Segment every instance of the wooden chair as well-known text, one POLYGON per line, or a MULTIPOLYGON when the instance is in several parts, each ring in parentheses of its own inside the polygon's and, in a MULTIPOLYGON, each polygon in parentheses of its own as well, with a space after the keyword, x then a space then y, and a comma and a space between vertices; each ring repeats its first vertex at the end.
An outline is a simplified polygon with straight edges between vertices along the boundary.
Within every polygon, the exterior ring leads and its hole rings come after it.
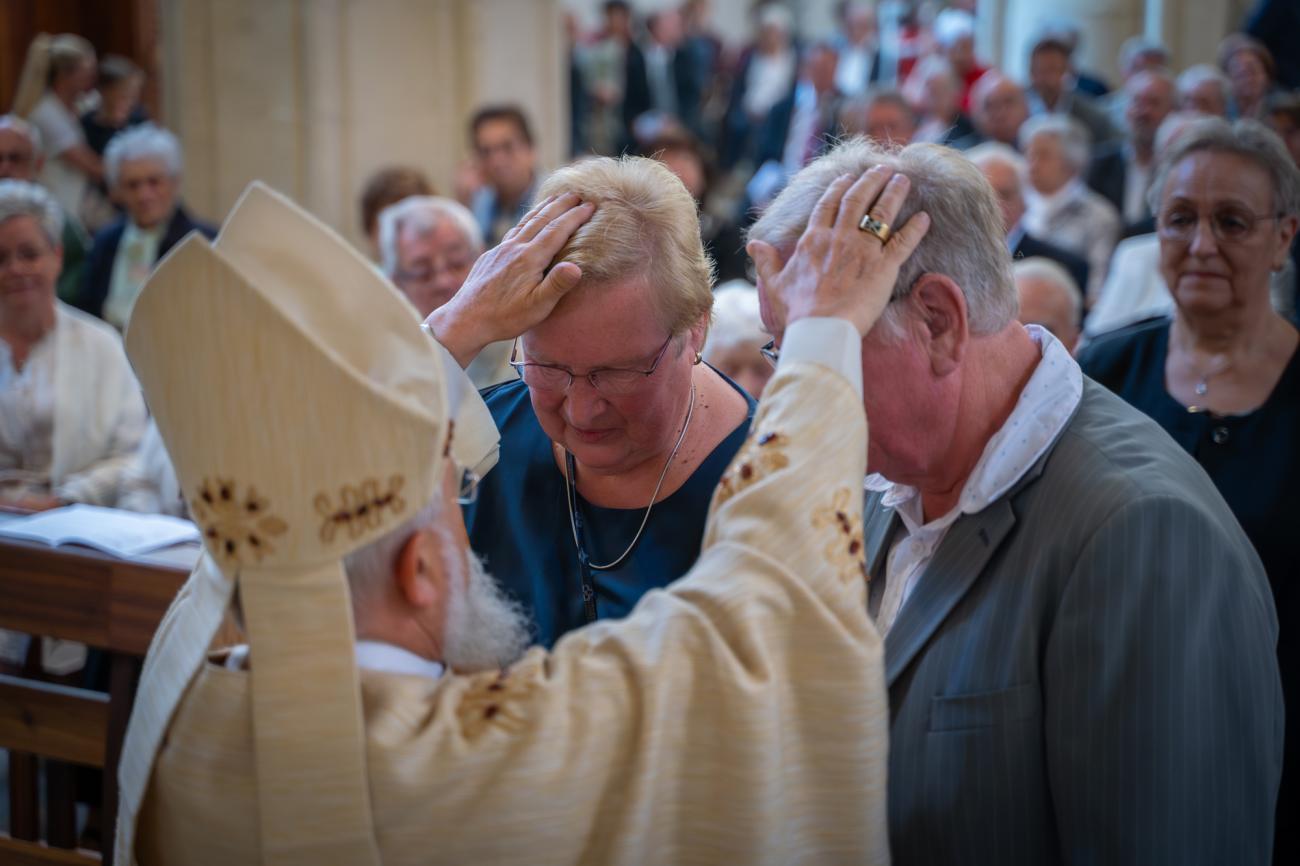
POLYGON ((106 652, 109 672, 109 693, 49 683, 27 676, 0 675, 0 748, 9 749, 10 834, 0 834, 0 864, 111 864, 117 805, 117 765, 143 658, 156 627, 186 577, 197 552, 197 546, 173 549, 170 556, 123 560, 78 547, 52 547, 0 537, 0 628, 83 643, 106 652), (102 769, 101 853, 77 848, 75 810, 74 764, 102 769), (37 756, 46 759, 45 838, 41 839, 37 756))

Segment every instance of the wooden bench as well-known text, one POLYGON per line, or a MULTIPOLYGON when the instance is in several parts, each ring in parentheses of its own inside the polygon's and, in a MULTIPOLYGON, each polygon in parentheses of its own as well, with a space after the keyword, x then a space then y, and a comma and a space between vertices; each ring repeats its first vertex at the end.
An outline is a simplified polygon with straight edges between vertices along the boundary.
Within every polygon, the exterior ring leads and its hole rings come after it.
POLYGON ((111 864, 117 802, 117 766, 142 661, 156 627, 197 559, 198 544, 181 545, 134 559, 118 559, 87 548, 67 546, 57 548, 0 537, 0 628, 41 636, 76 641, 104 651, 107 657, 109 688, 107 693, 45 682, 25 671, 23 676, 0 675, 0 748, 9 749, 10 833, 0 835, 0 864, 111 864), (101 853, 77 848, 74 781, 76 765, 102 769, 101 853), (39 758, 45 759, 45 834, 40 838, 39 758))

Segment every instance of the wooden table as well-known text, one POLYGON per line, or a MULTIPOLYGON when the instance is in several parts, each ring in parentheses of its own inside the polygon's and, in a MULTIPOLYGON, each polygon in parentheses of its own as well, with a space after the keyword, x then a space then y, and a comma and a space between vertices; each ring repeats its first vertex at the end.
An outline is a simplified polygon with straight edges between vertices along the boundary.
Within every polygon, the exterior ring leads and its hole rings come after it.
MULTIPOLYGON (((29 742, 34 753, 103 767, 102 838, 105 863, 110 862, 117 803, 116 770, 143 657, 159 622, 199 556, 199 544, 194 541, 136 557, 119 558, 74 544, 57 547, 0 536, 0 627, 29 634, 75 641, 106 651, 109 661, 109 690, 105 709, 103 694, 76 689, 31 689, 19 678, 6 677, 0 685, 0 730, 12 741, 29 742), (93 732, 96 719, 103 719, 104 737, 98 744, 85 736, 88 725, 93 732)), ((0 861, 16 862, 38 838, 39 816, 35 808, 36 764, 34 755, 12 750, 10 764, 11 838, 0 837, 0 861)), ((75 828, 68 826, 67 809, 60 807, 58 819, 50 808, 48 844, 61 849, 75 848, 75 828)), ((0 513, 0 526, 17 515, 0 513)))

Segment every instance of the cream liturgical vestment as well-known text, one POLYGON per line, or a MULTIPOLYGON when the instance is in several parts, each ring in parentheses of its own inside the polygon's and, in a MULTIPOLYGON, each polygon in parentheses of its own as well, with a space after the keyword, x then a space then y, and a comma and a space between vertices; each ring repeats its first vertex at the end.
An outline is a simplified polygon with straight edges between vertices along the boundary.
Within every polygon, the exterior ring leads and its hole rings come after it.
MULTIPOLYGON (((627 619, 597 623, 566 636, 550 653, 536 648, 507 670, 438 679, 362 670, 324 633, 291 627, 312 653, 250 629, 251 670, 231 670, 201 657, 180 677, 166 658, 166 634, 152 648, 132 725, 159 726, 157 737, 135 736, 123 761, 119 861, 146 864, 342 863, 427 864, 815 864, 888 862, 885 803, 888 717, 881 642, 867 616, 861 528, 866 432, 860 397, 845 378, 818 363, 784 361, 763 396, 751 433, 715 494, 699 562, 669 589, 648 593, 627 619), (335 724, 347 687, 359 695, 360 725, 335 724), (326 714, 313 693, 313 676, 343 684, 326 714), (309 749, 315 737, 345 746, 338 758, 309 749), (170 708, 165 688, 150 690, 164 680, 182 683, 170 708), (258 696, 267 677, 275 677, 275 694, 258 696), (309 657, 319 651, 329 655, 329 671, 309 657)), ((235 577, 242 589, 249 575, 227 567, 220 576, 196 574, 167 618, 173 624, 235 577)), ((428 412, 435 425, 451 407, 442 396, 428 412)), ((150 307, 148 287, 131 326, 137 328, 150 307)), ((339 451, 334 459, 345 467, 360 455, 339 451)), ((318 588, 302 603, 326 608, 318 588)), ((186 459, 178 455, 178 476, 188 485, 186 459)))

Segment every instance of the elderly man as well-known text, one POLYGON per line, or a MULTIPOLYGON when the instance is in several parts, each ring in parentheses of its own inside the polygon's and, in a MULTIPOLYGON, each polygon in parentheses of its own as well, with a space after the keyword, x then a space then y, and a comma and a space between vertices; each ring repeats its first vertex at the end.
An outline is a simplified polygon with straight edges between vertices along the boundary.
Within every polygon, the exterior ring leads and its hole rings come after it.
MULTIPOLYGON (((411 196, 385 209, 378 219, 378 243, 382 267, 385 273, 411 302, 424 319, 452 298, 464 283, 475 261, 484 250, 483 235, 471 212, 454 200, 432 196, 411 196)), ((489 345, 466 368, 472 382, 480 389, 515 379, 517 375, 509 364, 512 342, 507 340, 489 345)))
MULTIPOLYGON (((771 328, 780 333, 782 308, 769 286, 809 267, 799 254, 804 227, 824 219, 813 204, 866 168, 881 178, 898 170, 912 182, 902 216, 924 211, 931 230, 900 272, 888 310, 860 345, 843 345, 843 367, 861 369, 872 434, 868 455, 867 554, 871 609, 885 638, 891 713, 889 795, 891 853, 895 864, 1267 863, 1281 762, 1283 709, 1276 656, 1277 620, 1261 561, 1208 476, 1155 423, 1083 376, 1064 346, 1045 331, 1016 323, 1016 296, 997 208, 984 177, 966 160, 944 148, 915 144, 894 155, 853 140, 803 170, 754 225, 751 242, 771 328)), ((862 226, 883 240, 897 221, 878 210, 862 226)))
POLYGON ((215 228, 192 218, 179 201, 182 166, 179 142, 170 131, 145 123, 115 136, 105 152, 105 178, 113 195, 124 208, 125 214, 97 234, 88 261, 85 290, 79 304, 81 308, 123 330, 142 286, 157 262, 186 235, 194 230, 213 238, 215 228))
POLYGON ((531 127, 522 109, 512 104, 483 107, 473 117, 470 124, 471 142, 484 185, 475 192, 470 202, 471 209, 478 221, 487 246, 495 246, 506 231, 530 208, 539 181, 537 156, 531 127))
POLYGON ((979 168, 994 191, 1001 212, 1009 250, 1015 259, 1034 257, 1047 258, 1057 263, 1069 272, 1079 293, 1088 283, 1088 264, 1085 259, 1048 241, 1027 232, 1023 224, 1026 207, 1023 189, 1023 179, 1026 173, 1025 161, 1014 149, 1001 144, 989 142, 977 146, 966 152, 967 157, 979 168))
POLYGON ((1058 339, 1072 354, 1079 340, 1082 317, 1082 292, 1078 284, 1061 265, 1047 258, 1033 257, 1014 262, 1013 273, 1019 301, 1019 321, 1026 325, 1040 325, 1058 339))
POLYGON ((1183 71, 1177 78, 1178 100, 1178 109, 1213 116, 1226 117, 1231 98, 1231 85, 1229 79, 1215 66, 1208 64, 1196 64, 1183 71))
MULTIPOLYGON (((1152 217, 1147 201, 1147 193, 1156 157, 1156 134, 1162 122, 1177 106, 1177 85, 1169 75, 1162 71, 1141 72, 1128 80, 1124 87, 1128 95, 1125 112, 1126 135, 1123 141, 1104 144, 1096 148, 1087 173, 1087 185, 1108 200, 1119 213, 1123 224, 1130 227, 1149 222, 1152 217)), ((1144 231, 1154 230, 1153 225, 1144 231)))
MULTIPOLYGON (((895 222, 904 190, 867 179, 822 207, 811 268, 780 287, 789 320, 788 343, 745 450, 718 490, 700 563, 674 587, 652 594, 624 620, 598 624, 564 639, 551 654, 535 649, 501 671, 520 649, 518 619, 470 557, 454 496, 473 496, 473 475, 494 445, 482 403, 446 353, 360 257, 287 201, 257 186, 237 205, 215 246, 192 236, 159 270, 141 297, 128 337, 129 348, 204 535, 205 553, 151 646, 122 760, 118 863, 684 863, 888 863, 883 790, 887 723, 881 644, 866 614, 858 480, 866 465, 859 369, 838 370, 828 344, 859 340, 875 326, 901 262, 924 233, 924 219, 906 225, 889 249, 868 246, 855 227, 870 206, 895 222), (214 631, 232 606, 247 628, 249 648, 205 658, 214 631), (322 396, 335 422, 319 425, 322 396), (841 273, 870 274, 865 286, 841 273)), ((593 210, 571 195, 541 205, 474 269, 453 316, 437 317, 457 357, 540 322, 589 267, 554 258, 593 210)))
MULTIPOLYGON (((36 183, 43 161, 39 130, 23 119, 9 113, 0 117, 0 180, 10 179, 36 183)), ((85 263, 90 241, 81 225, 64 213, 62 234, 63 266, 57 285, 57 293, 60 300, 75 305, 82 291, 85 279, 85 263)))
POLYGON ((1029 115, 1028 103, 1023 89, 1013 80, 993 69, 981 77, 970 90, 971 118, 975 128, 975 133, 952 143, 954 147, 964 150, 986 141, 998 142, 1014 148, 1018 146, 1020 128, 1029 115))

